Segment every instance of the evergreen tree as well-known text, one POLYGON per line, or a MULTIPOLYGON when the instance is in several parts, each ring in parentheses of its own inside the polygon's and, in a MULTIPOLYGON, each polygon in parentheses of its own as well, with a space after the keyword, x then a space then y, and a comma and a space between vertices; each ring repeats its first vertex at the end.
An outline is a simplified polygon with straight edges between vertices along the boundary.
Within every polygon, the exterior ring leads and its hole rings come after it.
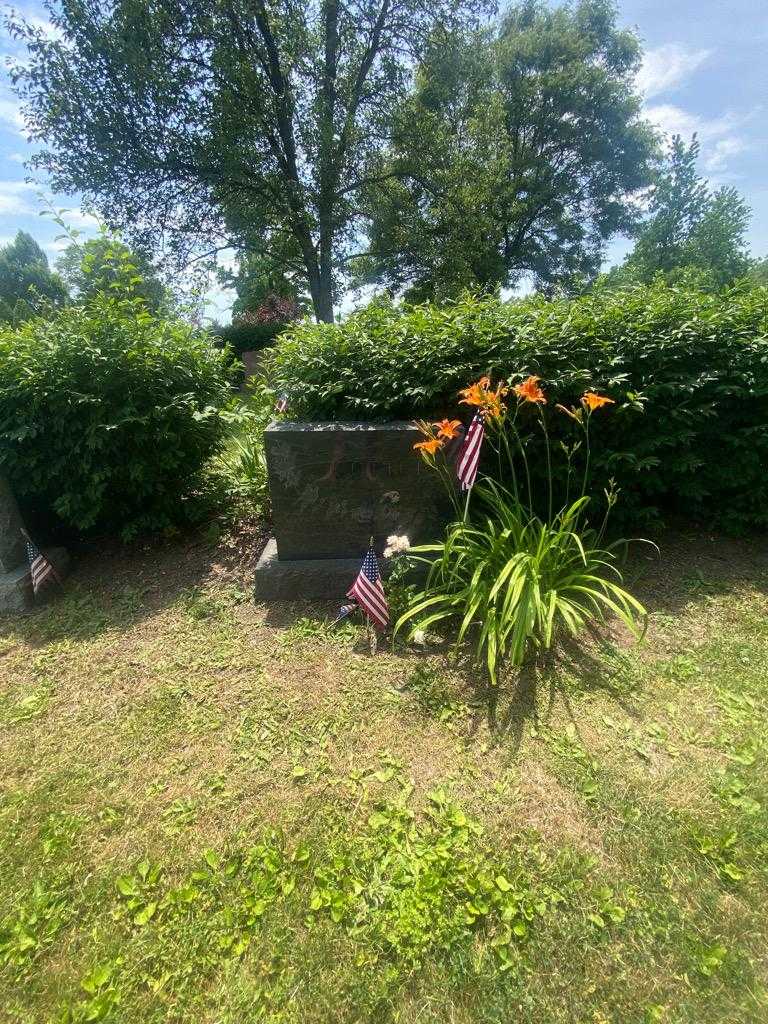
POLYGON ((40 314, 53 307, 59 307, 68 301, 68 293, 65 283, 59 275, 51 271, 46 255, 32 236, 20 230, 12 243, 0 248, 0 321, 16 324, 40 314))

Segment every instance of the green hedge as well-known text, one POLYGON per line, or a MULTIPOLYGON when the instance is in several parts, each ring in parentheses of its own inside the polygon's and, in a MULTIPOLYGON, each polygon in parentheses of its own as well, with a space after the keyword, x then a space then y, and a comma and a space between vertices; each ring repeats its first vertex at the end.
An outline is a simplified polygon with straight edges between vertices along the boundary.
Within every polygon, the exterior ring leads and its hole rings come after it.
POLYGON ((218 329, 216 333, 223 343, 228 343, 236 356, 241 357, 244 352, 260 350, 272 344, 285 327, 284 323, 264 322, 266 323, 239 323, 227 325, 218 329))
POLYGON ((156 318, 131 303, 100 297, 83 306, 66 308, 50 320, 37 320, 0 332, 0 472, 6 473, 20 501, 54 516, 77 531, 108 530, 128 538, 139 532, 163 530, 185 520, 203 463, 214 450, 222 429, 216 411, 230 396, 229 357, 214 348, 207 334, 180 322, 156 318))
POLYGON ((601 390, 618 401, 595 425, 595 488, 612 474, 624 491, 622 505, 638 519, 653 519, 669 511, 735 531, 768 524, 768 288, 758 287, 716 295, 658 284, 613 292, 600 292, 574 300, 547 301, 540 297, 508 302, 467 298, 450 305, 395 308, 374 304, 338 325, 300 323, 283 335, 269 358, 274 389, 288 393, 292 417, 306 419, 384 419, 453 414, 458 411, 456 392, 484 373, 506 378, 517 373, 537 373, 543 378, 552 403, 574 404, 587 386, 601 390))

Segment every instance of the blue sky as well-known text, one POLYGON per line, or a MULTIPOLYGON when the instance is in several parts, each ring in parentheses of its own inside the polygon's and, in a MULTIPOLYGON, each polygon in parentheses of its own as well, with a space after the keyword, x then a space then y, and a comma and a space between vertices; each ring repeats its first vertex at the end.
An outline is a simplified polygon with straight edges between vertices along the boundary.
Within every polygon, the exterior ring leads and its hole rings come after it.
MULTIPOLYGON (((646 116, 666 132, 678 132, 687 137, 697 131, 702 149, 700 169, 714 185, 732 185, 741 192, 754 212, 748 238, 754 255, 768 255, 768 58, 768 5, 754 0, 627 0, 619 5, 621 23, 638 29, 647 53, 637 82, 645 96, 646 116)), ((40 216, 41 206, 36 194, 42 186, 26 184, 24 162, 33 151, 26 138, 18 105, 4 75, 0 84, 0 245, 12 239, 19 228, 27 230, 41 243, 53 263, 63 244, 55 239, 60 230, 49 219, 40 216)), ((76 198, 54 196, 54 205, 70 209, 67 219, 72 226, 88 232, 94 230, 94 220, 80 211, 76 198)), ((233 294, 218 288, 213 290, 208 314, 225 319, 233 294)), ((29 18, 45 24, 46 13, 41 5, 30 1, 13 5, 29 18)), ((607 263, 618 261, 629 246, 622 238, 610 244, 607 263)), ((19 55, 10 38, 0 39, 0 55, 19 55)))

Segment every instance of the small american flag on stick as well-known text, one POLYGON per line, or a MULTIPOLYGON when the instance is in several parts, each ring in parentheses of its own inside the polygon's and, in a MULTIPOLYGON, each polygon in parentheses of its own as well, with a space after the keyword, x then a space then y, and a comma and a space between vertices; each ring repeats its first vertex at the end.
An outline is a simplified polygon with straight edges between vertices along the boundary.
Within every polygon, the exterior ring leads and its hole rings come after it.
POLYGON ((476 479, 479 464, 480 452, 484 435, 483 415, 479 412, 473 417, 457 459, 457 475, 462 490, 469 491, 476 479))
POLYGON ((331 623, 332 627, 336 625, 352 615, 357 609, 357 604, 353 602, 353 603, 341 605, 335 618, 331 623))
POLYGON ((277 400, 275 404, 275 411, 278 413, 283 413, 287 411, 288 405, 288 397, 286 393, 281 393, 277 400))
POLYGON ((361 568, 354 582, 347 592, 347 596, 357 602, 361 609, 378 628, 384 629, 389 622, 389 611, 387 602, 385 597, 377 559, 372 543, 363 560, 361 568))
POLYGON ((46 581, 51 577, 60 583, 61 581, 52 563, 45 557, 26 532, 21 530, 25 539, 27 556, 29 562, 34 595, 36 594, 46 581))

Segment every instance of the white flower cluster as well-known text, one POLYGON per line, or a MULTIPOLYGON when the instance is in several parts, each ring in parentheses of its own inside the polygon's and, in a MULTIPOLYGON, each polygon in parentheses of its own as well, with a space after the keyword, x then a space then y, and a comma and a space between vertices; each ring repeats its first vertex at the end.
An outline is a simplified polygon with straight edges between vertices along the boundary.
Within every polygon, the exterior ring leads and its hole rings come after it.
POLYGON ((408 551, 410 547, 410 539, 405 535, 400 536, 396 535, 392 535, 387 538, 387 545, 384 550, 383 554, 385 558, 390 558, 397 554, 408 551))

